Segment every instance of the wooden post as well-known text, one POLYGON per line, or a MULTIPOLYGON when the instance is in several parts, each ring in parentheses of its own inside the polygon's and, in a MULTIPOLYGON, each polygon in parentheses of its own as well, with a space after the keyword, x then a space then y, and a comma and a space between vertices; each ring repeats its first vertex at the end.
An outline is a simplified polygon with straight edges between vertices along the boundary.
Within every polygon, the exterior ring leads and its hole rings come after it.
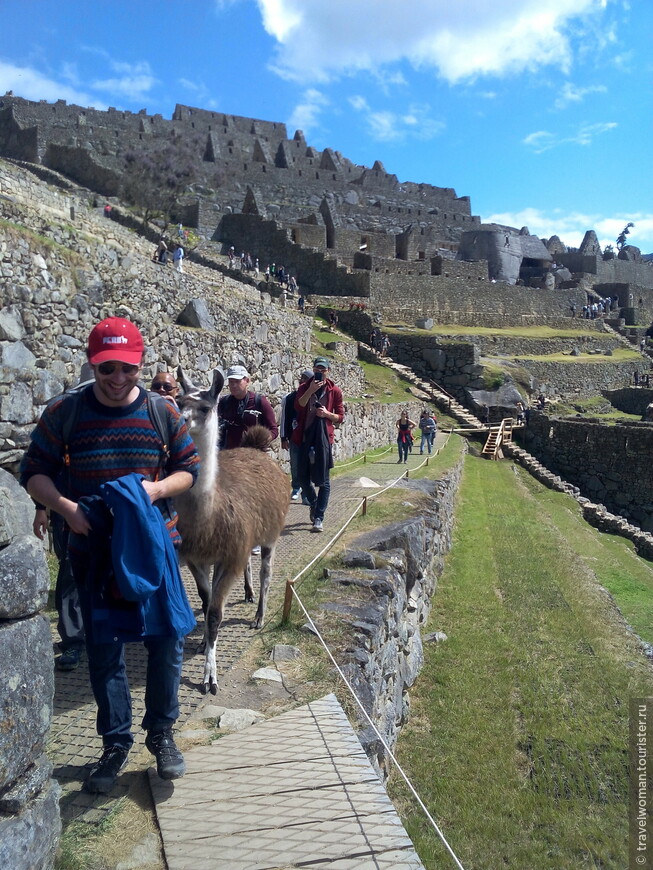
POLYGON ((294 582, 289 579, 286 583, 285 594, 282 618, 282 623, 285 624, 289 621, 293 597, 293 591, 294 582))
POLYGON ((367 512, 367 497, 364 497, 363 500, 362 512, 362 516, 366 516, 367 512))
POLYGON ((363 459, 363 464, 366 464, 367 461, 366 454, 364 454, 363 459))

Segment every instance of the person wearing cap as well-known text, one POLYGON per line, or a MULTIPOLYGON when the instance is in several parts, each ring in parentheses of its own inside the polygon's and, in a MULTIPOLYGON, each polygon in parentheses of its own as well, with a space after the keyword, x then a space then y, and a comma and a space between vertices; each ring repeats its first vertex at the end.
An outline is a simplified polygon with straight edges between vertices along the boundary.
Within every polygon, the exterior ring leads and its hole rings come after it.
MULTIPOLYGON (((296 425, 296 413, 294 405, 297 389, 286 395, 282 402, 281 427, 281 445, 283 449, 289 450, 290 456, 291 482, 292 491, 291 496, 291 501, 299 501, 301 486, 299 471, 299 456, 300 448, 291 439, 292 432, 296 425)), ((306 369, 300 374, 299 385, 306 383, 312 379, 313 375, 312 370, 306 369)))
POLYGON ((248 390, 250 380, 248 371, 243 365, 235 364, 228 369, 226 376, 229 393, 220 397, 218 404, 218 415, 220 422, 220 432, 219 449, 232 449, 240 446, 243 435, 247 429, 255 425, 262 425, 270 431, 270 442, 278 437, 278 427, 274 411, 268 399, 261 394, 248 390))
POLYGON ((330 470, 333 466, 333 456, 334 426, 344 420, 344 408, 342 391, 327 375, 330 369, 330 361, 325 357, 318 357, 314 360, 312 378, 298 388, 295 400, 295 409, 297 413, 297 425, 292 434, 292 440, 299 448, 299 472, 303 499, 310 505, 310 518, 313 532, 319 533, 323 531, 323 522, 330 495, 330 470))
MULTIPOLYGON (((149 654, 143 728, 147 731, 146 746, 155 755, 159 777, 173 779, 185 774, 185 764, 172 736, 172 728, 179 714, 178 697, 183 651, 183 635, 193 627, 187 616, 161 604, 155 593, 151 594, 161 608, 157 625, 138 618, 146 611, 118 594, 111 563, 118 575, 117 557, 121 570, 143 556, 125 531, 130 525, 114 520, 113 533, 99 529, 99 504, 112 482, 143 487, 134 491, 145 517, 150 505, 160 510, 171 547, 180 543, 170 499, 191 487, 199 470, 199 457, 180 413, 171 401, 162 403, 169 435, 165 446, 150 416, 151 396, 139 385, 144 349, 143 337, 135 325, 124 318, 110 317, 93 327, 88 340, 87 357, 96 379, 78 394, 75 422, 64 443, 65 419, 71 407, 66 393, 49 403, 35 428, 21 466, 21 482, 33 499, 63 517, 70 532, 68 548, 83 614, 90 679, 98 709, 96 726, 103 742, 103 755, 90 770, 84 786, 92 793, 109 793, 133 743, 131 698, 125 669, 124 642, 143 639, 149 654), (110 539, 113 558, 100 556, 100 549, 110 539)), ((176 599, 182 610, 187 604, 180 587, 181 599, 176 599)), ((145 571, 153 557, 146 554, 145 571)), ((165 551, 167 541, 159 537, 165 551)))
POLYGON ((150 390, 156 392, 176 405, 176 400, 179 389, 179 385, 173 375, 170 372, 164 371, 156 373, 151 383, 150 390))

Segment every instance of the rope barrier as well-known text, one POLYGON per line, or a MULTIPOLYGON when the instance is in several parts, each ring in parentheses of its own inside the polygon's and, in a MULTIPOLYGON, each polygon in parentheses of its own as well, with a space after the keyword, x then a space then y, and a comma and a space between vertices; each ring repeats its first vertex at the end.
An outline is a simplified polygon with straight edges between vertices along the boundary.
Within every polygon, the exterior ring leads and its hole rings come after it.
MULTIPOLYGON (((348 467, 357 463, 361 461, 364 463, 368 463, 367 454, 363 454, 357 458, 346 463, 339 464, 335 470, 339 470, 348 467)), ((369 462, 373 462, 393 449, 392 445, 381 453, 374 456, 369 462)))
MULTIPOLYGON (((389 757, 402 777, 459 870, 464 870, 463 866, 453 851, 433 817, 405 773, 392 751, 365 709, 347 680, 301 600, 297 591, 295 585, 334 545, 361 510, 365 514, 368 500, 382 494, 396 485, 401 479, 408 478, 409 469, 405 470, 400 476, 381 489, 364 497, 341 527, 318 553, 291 579, 286 582, 282 621, 286 623, 289 617, 293 598, 294 597, 326 652, 363 715, 381 742, 389 757)), ((452 429, 443 444, 434 451, 436 457, 448 443, 452 434, 452 429)), ((424 461, 411 470, 415 471, 428 464, 430 456, 426 455, 424 461)), ((392 444, 385 452, 374 459, 379 458, 394 448, 392 444)))
POLYGON ((334 666, 369 725, 370 725, 413 795, 459 870, 465 870, 426 806, 415 789, 385 740, 370 717, 343 673, 341 669, 302 602, 293 585, 292 594, 296 599, 310 625, 312 630, 318 638, 334 666))

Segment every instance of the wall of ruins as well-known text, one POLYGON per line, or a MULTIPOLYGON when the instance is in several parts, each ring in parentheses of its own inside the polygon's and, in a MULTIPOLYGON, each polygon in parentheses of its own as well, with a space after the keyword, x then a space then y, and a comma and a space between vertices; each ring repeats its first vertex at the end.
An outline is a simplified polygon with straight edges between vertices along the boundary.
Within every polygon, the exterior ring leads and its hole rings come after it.
POLYGON ((569 305, 574 302, 579 312, 586 301, 586 293, 578 288, 563 291, 517 287, 509 284, 489 281, 483 274, 485 267, 483 263, 467 264, 477 270, 475 283, 473 277, 455 277, 447 271, 441 276, 406 275, 396 277, 390 273, 370 272, 370 308, 383 313, 384 320, 413 323, 416 317, 433 317, 439 320, 449 315, 455 323, 458 317, 478 316, 482 322, 486 316, 500 315, 505 326, 513 317, 519 321, 524 315, 530 316, 534 323, 545 323, 550 317, 571 319, 569 305))
POLYGON ((365 272, 352 273, 332 259, 327 258, 320 252, 304 248, 292 242, 292 230, 280 227, 275 221, 267 221, 256 215, 233 214, 224 216, 218 235, 225 246, 233 245, 240 251, 250 251, 254 257, 258 257, 263 271, 268 263, 283 264, 290 273, 295 275, 302 290, 311 293, 324 293, 336 296, 351 295, 364 297, 369 295, 369 275, 365 272))
POLYGON ((610 511, 627 517, 647 531, 653 531, 653 463, 649 460, 653 452, 653 427, 645 423, 628 423, 609 426, 596 422, 554 419, 542 414, 532 414, 528 427, 517 435, 517 439, 527 451, 534 455, 548 468, 579 488, 584 496, 605 505, 610 511))

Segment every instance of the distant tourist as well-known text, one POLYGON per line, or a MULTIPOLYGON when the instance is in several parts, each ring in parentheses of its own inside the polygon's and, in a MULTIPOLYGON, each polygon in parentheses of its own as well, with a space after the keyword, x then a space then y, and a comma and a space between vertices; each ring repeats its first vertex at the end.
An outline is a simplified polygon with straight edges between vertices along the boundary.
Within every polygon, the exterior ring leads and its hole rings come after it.
POLYGON ((176 269, 179 273, 183 273, 183 261, 185 253, 183 248, 181 245, 177 245, 174 251, 173 256, 173 263, 176 269))
POLYGON ((397 463, 406 463, 408 452, 412 450, 413 439, 412 432, 416 425, 409 417, 407 411, 402 411, 400 417, 396 422, 398 453, 399 457, 397 463))
POLYGON ((303 315, 305 312, 305 299, 303 294, 301 294, 298 299, 298 309, 303 315))

